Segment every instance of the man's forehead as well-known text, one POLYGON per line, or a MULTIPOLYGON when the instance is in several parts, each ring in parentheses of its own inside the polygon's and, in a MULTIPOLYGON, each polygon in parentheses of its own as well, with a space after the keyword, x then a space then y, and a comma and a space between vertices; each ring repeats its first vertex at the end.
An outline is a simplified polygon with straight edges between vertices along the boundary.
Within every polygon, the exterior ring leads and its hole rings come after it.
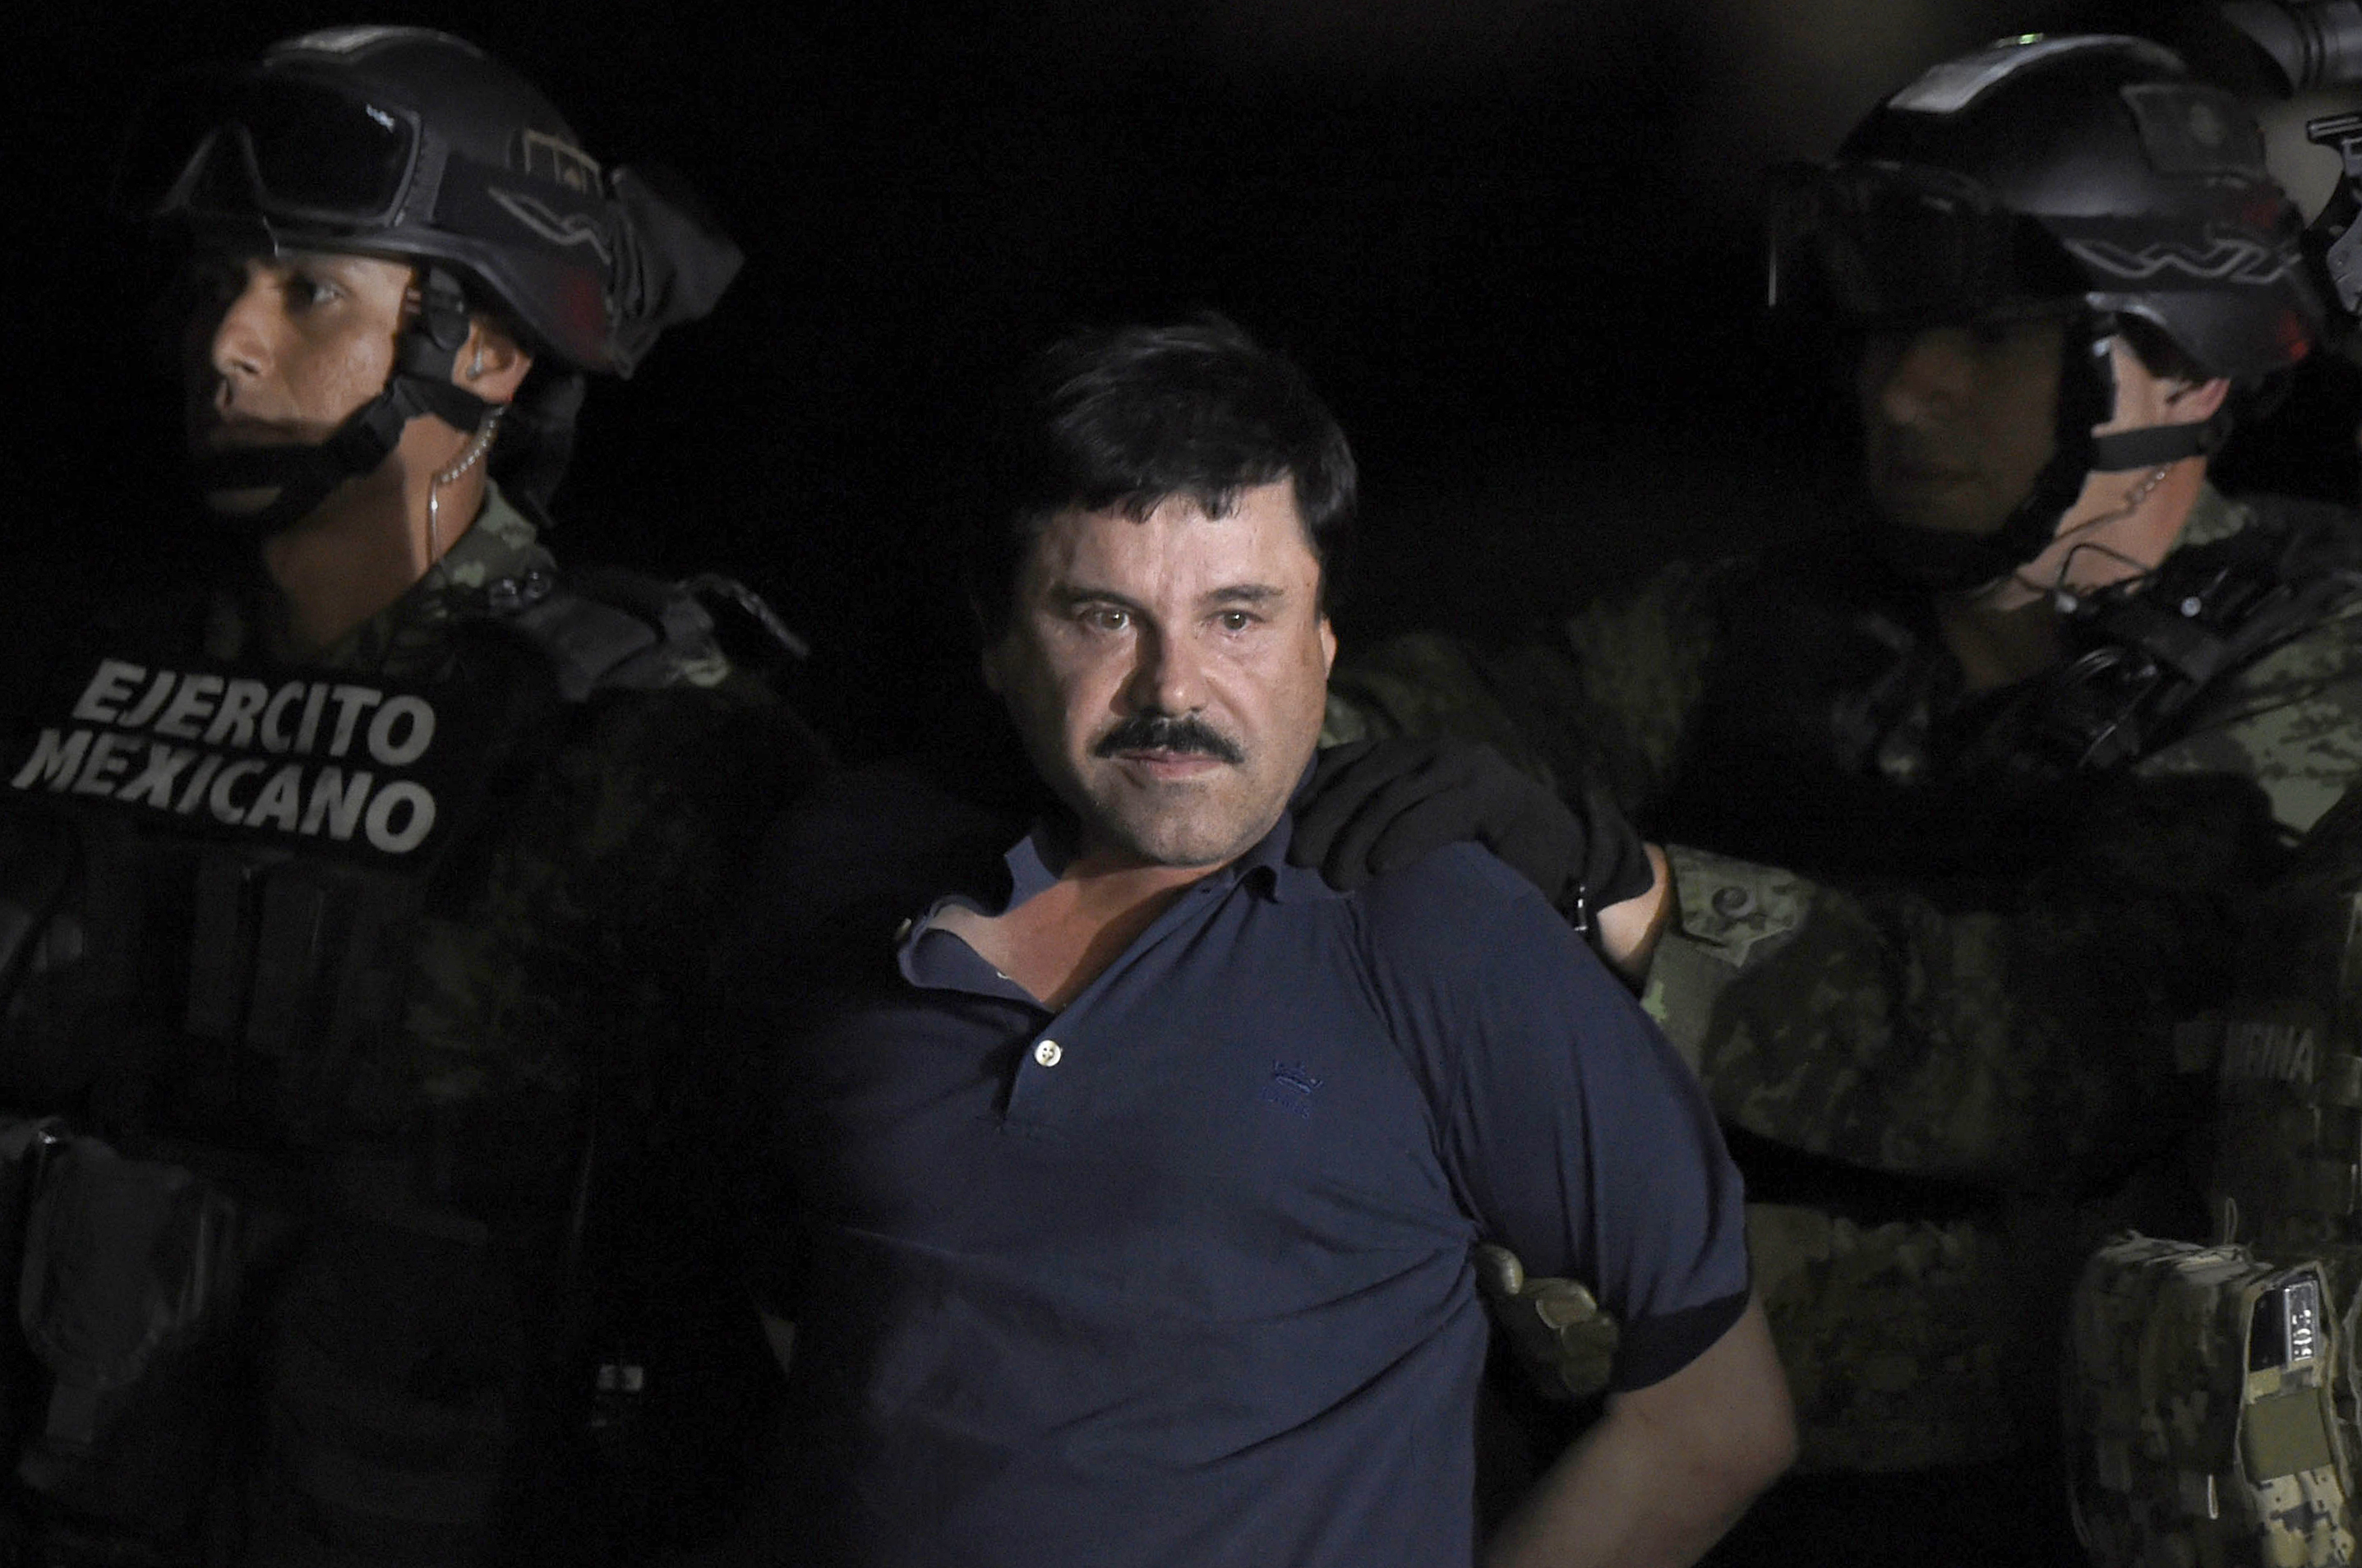
POLYGON ((1119 503, 1098 509, 1071 507, 1054 515, 1037 536, 1029 556, 1032 566, 1057 576, 1063 567, 1096 560, 1112 563, 1151 558, 1175 563, 1231 561, 1252 558, 1272 569, 1298 563, 1317 570, 1319 559, 1294 498, 1292 484, 1282 482, 1240 491, 1231 504, 1209 506, 1198 497, 1175 493, 1143 508, 1119 503))
POLYGON ((414 264, 407 258, 357 249, 348 249, 309 245, 299 246, 278 243, 266 235, 204 237, 192 244, 188 252, 189 264, 199 267, 241 267, 250 264, 281 267, 378 265, 410 271, 414 264))
POLYGON ((1161 493, 1127 496, 1096 507, 1078 498, 1054 513, 1059 517, 1120 519, 1136 523, 1157 521, 1224 521, 1244 513, 1267 513, 1283 507, 1289 517, 1300 523, 1293 480, 1285 474, 1277 480, 1216 490, 1178 490, 1161 493))

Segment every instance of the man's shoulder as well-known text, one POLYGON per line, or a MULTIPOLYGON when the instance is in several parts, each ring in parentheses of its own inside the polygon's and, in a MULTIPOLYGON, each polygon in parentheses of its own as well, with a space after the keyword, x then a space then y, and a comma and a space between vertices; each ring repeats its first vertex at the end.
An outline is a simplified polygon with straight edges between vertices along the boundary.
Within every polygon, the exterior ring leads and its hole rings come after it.
MULTIPOLYGON (((743 860, 783 806, 807 793, 828 771, 832 761, 825 745, 759 679, 721 661, 692 679, 679 669, 569 692, 561 684, 554 704, 537 675, 477 699, 526 723, 525 771, 533 779, 534 810, 547 810, 554 818, 546 837, 568 858, 624 866, 697 860, 723 852, 743 860)), ((538 664, 540 652, 517 653, 512 641, 509 657, 538 664)))
POLYGON ((602 694, 568 727, 556 766, 568 776, 613 792, 634 778, 688 801, 726 802, 733 814, 755 813, 764 822, 824 776, 831 763, 825 745, 758 681, 734 678, 718 683, 688 682, 602 694))
POLYGON ((1526 904, 1545 918, 1556 919, 1539 890, 1483 845, 1471 840, 1444 845, 1415 860, 1376 875, 1354 893, 1372 922, 1389 925, 1428 911, 1428 919, 1439 908, 1461 908, 1490 916, 1526 904))
POLYGON ((1461 843, 1443 846, 1413 862, 1374 878, 1349 898, 1357 913, 1361 948, 1372 968, 1396 979, 1437 988, 1438 993, 1473 997, 1538 988, 1560 988, 1573 971, 1597 967, 1596 960, 1576 933, 1535 888, 1479 844, 1461 843))
POLYGON ((2182 735, 2141 764, 2146 773, 2229 772, 2254 778, 2264 788, 2282 825, 2301 833, 2362 776, 2362 515, 2326 502, 2266 495, 2226 500, 2203 491, 2198 539, 2187 537, 2177 552, 2177 570, 2202 582, 2233 572, 2255 613, 2228 635, 2253 649, 2193 705, 2182 735))
POLYGON ((694 688, 712 689, 745 679, 722 645, 710 612, 688 585, 621 568, 560 568, 545 561, 524 574, 453 586, 450 610, 462 627, 500 636, 529 651, 542 664, 567 701, 694 688))
POLYGON ((2362 539, 2362 513, 2346 502, 2268 491, 2244 491, 2231 496, 2208 484, 2202 486, 2176 543, 2177 549, 2205 547, 2256 527, 2285 534, 2317 536, 2326 544, 2342 536, 2349 546, 2362 539))

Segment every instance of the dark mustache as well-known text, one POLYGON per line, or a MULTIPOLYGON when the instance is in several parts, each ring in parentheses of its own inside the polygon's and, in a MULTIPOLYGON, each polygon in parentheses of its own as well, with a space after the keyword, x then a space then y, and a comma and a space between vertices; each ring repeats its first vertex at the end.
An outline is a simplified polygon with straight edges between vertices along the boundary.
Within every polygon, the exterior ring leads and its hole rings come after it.
POLYGON ((1242 764, 1244 756, 1237 744, 1192 714, 1178 715, 1137 715, 1118 723, 1093 746, 1093 755, 1103 759, 1128 751, 1165 751, 1179 754, 1201 754, 1232 765, 1242 764))

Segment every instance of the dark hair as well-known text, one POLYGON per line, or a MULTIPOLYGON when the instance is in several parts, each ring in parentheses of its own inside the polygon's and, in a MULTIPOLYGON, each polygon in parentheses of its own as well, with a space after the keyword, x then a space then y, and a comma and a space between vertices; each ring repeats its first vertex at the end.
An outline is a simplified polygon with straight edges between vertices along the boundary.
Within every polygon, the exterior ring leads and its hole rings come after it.
POLYGON ((2147 370, 2158 378, 2200 383, 2213 378, 2214 373, 2201 365, 2156 323, 2128 313, 2119 313, 2114 318, 2112 325, 2147 370))
POLYGON ((1061 512, 1114 510, 1141 520, 1169 498, 1187 498, 1215 517, 1228 514, 1241 491, 1288 478, 1321 577, 1324 613, 1330 591, 1330 558, 1354 509, 1357 469, 1343 432, 1300 370, 1220 315, 1206 313, 1182 324, 1076 333, 1039 354, 998 409, 980 477, 985 489, 966 518, 962 575, 985 639, 996 640, 1008 630, 1018 574, 1044 526, 1061 512))

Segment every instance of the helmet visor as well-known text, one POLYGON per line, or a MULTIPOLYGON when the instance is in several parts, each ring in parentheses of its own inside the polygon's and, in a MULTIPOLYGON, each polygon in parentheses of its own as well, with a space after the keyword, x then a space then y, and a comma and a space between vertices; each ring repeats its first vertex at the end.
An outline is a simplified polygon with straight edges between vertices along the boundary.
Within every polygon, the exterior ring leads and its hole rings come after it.
POLYGON ((377 104, 324 83, 281 76, 186 81, 157 94, 136 121, 116 183, 114 205, 127 215, 148 219, 175 212, 260 214, 274 218, 359 226, 389 223, 398 212, 409 184, 419 144, 418 119, 407 109, 377 104))
POLYGON ((1770 303, 1775 309, 1810 303, 1833 311, 1852 325, 1870 327, 1983 316, 2032 298, 2013 262, 2017 221, 1979 182, 1945 169, 1868 161, 1791 166, 1779 171, 1769 220, 1770 303))

